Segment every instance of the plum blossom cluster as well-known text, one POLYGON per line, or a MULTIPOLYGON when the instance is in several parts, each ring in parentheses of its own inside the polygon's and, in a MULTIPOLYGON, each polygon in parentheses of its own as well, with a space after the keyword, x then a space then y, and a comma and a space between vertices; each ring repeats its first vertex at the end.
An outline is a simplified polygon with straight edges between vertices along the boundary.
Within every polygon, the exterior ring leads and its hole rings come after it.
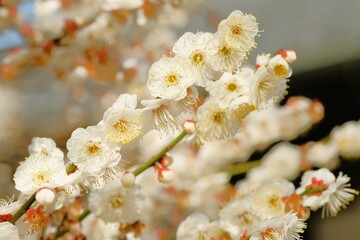
POLYGON ((49 1, 35 0, 33 18, 30 22, 24 23, 19 8, 21 1, 2 1, 0 8, 0 30, 7 27, 15 27, 27 42, 27 46, 15 48, 5 57, 0 65, 0 77, 7 80, 13 80, 22 76, 23 72, 31 66, 43 72, 50 71, 54 73, 58 79, 65 80, 71 83, 78 83, 90 79, 107 82, 127 84, 139 76, 142 77, 142 69, 147 68, 149 63, 168 50, 175 39, 175 34, 172 28, 184 26, 189 20, 191 14, 203 0, 191 1, 187 0, 179 1, 175 0, 163 1, 141 0, 53 0, 49 1), (126 46, 126 50, 119 50, 126 46), (163 35, 162 39, 157 37, 163 35))
MULTIPOLYGON (((135 94, 121 94, 105 112, 98 124, 74 130, 66 143, 66 156, 50 138, 34 138, 29 148, 29 156, 17 169, 14 175, 15 188, 21 192, 18 201, 8 200, 0 201, 0 236, 15 239, 145 239, 170 239, 176 235, 176 239, 222 239, 259 240, 270 239, 299 240, 306 227, 305 221, 313 210, 323 208, 323 216, 334 216, 359 193, 351 188, 348 176, 340 173, 337 179, 327 168, 308 170, 313 166, 317 167, 330 166, 338 154, 347 157, 358 157, 359 147, 352 141, 360 135, 351 133, 360 127, 354 122, 333 130, 330 141, 337 146, 336 153, 324 155, 311 145, 302 149, 288 144, 279 144, 263 157, 262 162, 247 161, 253 152, 281 140, 289 140, 308 130, 323 117, 323 107, 319 102, 299 97, 289 99, 284 107, 274 107, 287 93, 287 83, 292 71, 289 65, 297 58, 294 50, 280 50, 273 56, 266 54, 258 55, 255 68, 241 67, 247 56, 256 45, 255 38, 259 31, 255 16, 236 10, 220 23, 216 33, 200 32, 186 33, 177 40, 169 56, 163 56, 149 67, 147 85, 151 98, 140 97, 135 94), (233 186, 229 183, 231 175, 248 172, 246 179, 233 186), (298 189, 289 181, 299 175, 300 170, 306 170, 298 189), (201 98, 198 87, 202 87, 206 96, 201 98), (304 169, 301 161, 310 162, 304 169)), ((71 45, 79 38, 97 44, 96 27, 105 25, 109 28, 104 37, 110 43, 119 36, 116 32, 119 22, 126 21, 136 11, 138 25, 147 25, 149 8, 164 7, 161 13, 166 14, 167 6, 180 7, 182 1, 161 1, 158 6, 152 1, 80 1, 44 1, 45 10, 38 8, 39 16, 45 16, 56 9, 62 21, 86 4, 90 4, 90 11, 80 13, 76 20, 66 20, 59 33, 48 33, 62 36, 59 41, 71 45), (93 17, 95 22, 87 23, 93 17)), ((100 67, 91 72, 96 75, 109 71, 109 53, 101 48, 98 52, 87 49, 86 56, 97 59, 100 67)), ((160 15, 151 21, 156 21, 161 22, 160 15)))
POLYGON ((253 191, 246 194, 239 194, 224 206, 220 211, 216 219, 211 220, 203 214, 199 213, 195 213, 186 218, 180 225, 177 231, 177 239, 251 239, 278 239, 295 240, 302 239, 301 235, 304 231, 306 227, 305 220, 309 217, 310 211, 323 207, 323 215, 335 216, 340 209, 354 199, 354 195, 359 193, 355 190, 349 188, 349 177, 340 173, 337 179, 326 167, 318 170, 305 172, 302 178, 300 187, 296 189, 292 183, 283 179, 279 180, 273 180, 264 182, 253 191))

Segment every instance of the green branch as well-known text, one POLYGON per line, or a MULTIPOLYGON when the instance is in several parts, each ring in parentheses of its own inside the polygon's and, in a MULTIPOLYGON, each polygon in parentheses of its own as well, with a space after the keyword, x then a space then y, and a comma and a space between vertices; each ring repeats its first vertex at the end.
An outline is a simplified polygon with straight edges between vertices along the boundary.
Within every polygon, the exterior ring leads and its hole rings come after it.
POLYGON ((154 165, 154 163, 158 161, 170 150, 186 136, 188 134, 184 131, 178 136, 170 143, 157 154, 145 163, 134 170, 132 173, 136 176, 138 175, 150 167, 154 165))
POLYGON ((246 173, 253 168, 254 168, 260 165, 261 161, 259 160, 254 160, 256 161, 252 161, 240 163, 227 168, 222 170, 222 172, 226 172, 233 176, 241 174, 246 173))
POLYGON ((13 224, 26 212, 35 201, 36 193, 34 193, 20 208, 12 217, 9 222, 13 224))
MULTIPOLYGON (((9 222, 13 224, 28 210, 35 201, 36 199, 36 191, 20 208, 12 217, 9 222)), ((71 173, 72 172, 78 168, 73 164, 70 164, 66 169, 67 174, 71 173)))

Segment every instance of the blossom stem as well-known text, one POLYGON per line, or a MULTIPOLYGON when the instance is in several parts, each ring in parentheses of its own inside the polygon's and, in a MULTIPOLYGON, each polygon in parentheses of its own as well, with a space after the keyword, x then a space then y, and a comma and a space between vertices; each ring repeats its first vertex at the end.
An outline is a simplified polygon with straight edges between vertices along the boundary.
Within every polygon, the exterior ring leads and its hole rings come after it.
POLYGON ((251 161, 237 164, 223 170, 221 171, 226 172, 233 176, 245 173, 249 171, 251 169, 260 165, 261 161, 259 160, 254 160, 256 161, 251 161))
MULTIPOLYGON (((64 228, 56 233, 56 238, 60 238, 61 237, 70 231, 70 227, 65 227, 67 228, 64 228)), ((89 209, 85 209, 82 214, 77 218, 78 222, 80 222, 84 219, 91 213, 89 209)))
POLYGON ((315 194, 320 193, 327 189, 327 187, 325 186, 317 186, 319 187, 314 187, 307 189, 299 195, 302 195, 300 196, 315 194))
POLYGON ((13 224, 26 212, 35 201, 36 193, 34 193, 20 208, 12 217, 9 222, 13 224))
POLYGON ((80 222, 88 216, 91 212, 89 209, 85 209, 82 214, 78 217, 78 221, 80 222))
POLYGON ((184 131, 179 135, 170 143, 157 154, 150 159, 145 163, 134 170, 133 173, 136 177, 138 175, 150 167, 154 165, 154 163, 158 161, 170 150, 186 136, 188 134, 184 131))
POLYGON ((77 166, 72 163, 66 167, 66 171, 68 175, 69 174, 77 170, 77 166))
POLYGON ((66 234, 66 233, 70 231, 70 229, 71 228, 67 227, 61 230, 56 233, 56 239, 61 237, 66 234))

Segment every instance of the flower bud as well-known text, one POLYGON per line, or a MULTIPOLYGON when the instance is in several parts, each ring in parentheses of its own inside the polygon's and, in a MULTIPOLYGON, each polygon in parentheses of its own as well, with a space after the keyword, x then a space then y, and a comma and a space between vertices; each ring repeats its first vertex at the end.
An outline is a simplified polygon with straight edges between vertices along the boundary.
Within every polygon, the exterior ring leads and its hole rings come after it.
POLYGON ((266 66, 268 63, 271 55, 269 54, 262 53, 262 54, 257 55, 256 60, 256 68, 263 67, 261 66, 266 66))
POLYGON ((173 160, 172 156, 167 153, 166 153, 160 161, 161 165, 164 166, 170 166, 172 164, 173 160))
POLYGON ((42 205, 48 205, 53 203, 55 199, 56 194, 55 193, 53 190, 46 188, 41 188, 36 194, 36 201, 40 203, 42 205))
POLYGON ((191 120, 186 120, 183 125, 183 127, 184 131, 188 134, 191 134, 195 132, 196 128, 196 126, 195 121, 191 120))
POLYGON ((133 173, 129 172, 125 172, 122 177, 121 180, 122 183, 125 188, 132 188, 134 186, 135 182, 135 175, 133 173))
POLYGON ((296 52, 293 50, 289 49, 287 50, 286 51, 286 57, 283 58, 289 63, 292 63, 293 62, 297 59, 296 52))
POLYGON ((158 174, 157 176, 158 180, 162 183, 168 184, 172 182, 174 178, 174 172, 169 169, 165 167, 165 168, 160 169, 158 170, 158 174))

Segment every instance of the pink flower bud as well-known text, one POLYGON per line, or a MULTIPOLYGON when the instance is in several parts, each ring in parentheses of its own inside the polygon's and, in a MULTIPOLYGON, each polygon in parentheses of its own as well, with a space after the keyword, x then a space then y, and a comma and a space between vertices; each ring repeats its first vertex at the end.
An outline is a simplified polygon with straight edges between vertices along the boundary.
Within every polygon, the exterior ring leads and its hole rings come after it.
POLYGON ((191 134, 195 132, 196 128, 196 126, 195 121, 191 120, 186 120, 183 125, 184 131, 189 134, 191 134))
POLYGON ((166 167, 163 168, 158 170, 158 174, 157 176, 158 180, 162 183, 168 184, 172 182, 174 178, 174 174, 173 171, 172 171, 166 167))
POLYGON ((283 58, 289 63, 292 63, 293 62, 297 59, 296 52, 293 50, 289 49, 287 50, 286 51, 286 57, 283 58))

